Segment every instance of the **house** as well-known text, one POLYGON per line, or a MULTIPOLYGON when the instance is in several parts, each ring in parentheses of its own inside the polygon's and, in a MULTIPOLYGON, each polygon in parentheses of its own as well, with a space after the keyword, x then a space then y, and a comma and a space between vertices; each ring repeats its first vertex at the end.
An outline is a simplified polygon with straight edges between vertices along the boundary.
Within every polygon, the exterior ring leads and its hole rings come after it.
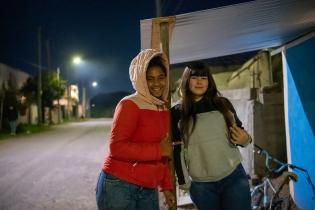
MULTIPOLYGON (((48 108, 45 108, 45 122, 49 122, 51 113, 51 122, 54 123, 62 122, 62 119, 71 117, 72 118, 78 118, 82 116, 82 105, 79 104, 79 91, 77 85, 68 85, 65 91, 64 95, 59 101, 60 108, 58 105, 58 100, 53 103, 57 106, 50 112, 48 108)), ((0 95, 4 93, 4 89, 8 90, 9 89, 19 90, 26 82, 32 76, 18 69, 9 66, 5 64, 0 63, 0 95)), ((38 124, 38 112, 36 104, 33 104, 28 107, 24 109, 20 110, 18 119, 19 123, 23 123, 38 124)), ((19 101, 23 103, 26 97, 17 95, 19 101)), ((1 97, 1 110, 3 110, 3 97, 1 97)), ((1 112, 1 119, 3 119, 2 114, 4 112, 1 112)))
MULTIPOLYGON (((12 88, 16 90, 20 89, 27 80, 27 79, 31 77, 32 76, 18 69, 14 68, 2 63, 0 63, 0 94, 4 94, 4 90, 6 90, 10 88, 12 88)), ((19 115, 18 121, 21 123, 26 123, 29 121, 28 118, 27 110, 24 111, 26 112, 20 112, 19 115)), ((36 107, 31 107, 31 111, 34 113, 32 121, 35 121, 36 115, 37 117, 37 112, 36 107)), ((1 100, 1 115, 3 110, 4 95, 2 95, 1 100)), ((23 99, 22 95, 19 100, 23 100, 23 99)), ((2 118, 3 115, 0 116, 2 118)))

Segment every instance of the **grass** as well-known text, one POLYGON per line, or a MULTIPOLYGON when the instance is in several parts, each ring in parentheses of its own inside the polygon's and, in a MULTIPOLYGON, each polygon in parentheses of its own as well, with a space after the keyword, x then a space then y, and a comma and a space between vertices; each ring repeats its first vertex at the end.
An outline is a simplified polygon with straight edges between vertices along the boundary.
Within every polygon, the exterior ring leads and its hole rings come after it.
MULTIPOLYGON (((52 127, 48 125, 40 125, 42 126, 27 124, 19 124, 17 128, 17 134, 15 135, 23 135, 27 134, 36 133, 42 132, 50 129, 52 127)), ((13 137, 10 133, 10 131, 4 128, 4 129, 0 131, 0 140, 7 139, 11 137, 13 137)))
MULTIPOLYGON (((51 129, 54 125, 50 125, 44 124, 40 126, 36 125, 26 124, 19 124, 17 128, 17 136, 21 135, 37 133, 43 132, 51 129)), ((10 133, 9 128, 2 128, 4 129, 0 130, 0 140, 8 139, 9 138, 13 137, 10 133)), ((81 122, 86 121, 89 119, 87 118, 72 118, 70 119, 64 119, 62 123, 61 124, 72 122, 81 122)))
POLYGON ((1 130, 0 133, 0 140, 9 138, 10 136, 11 138, 10 132, 9 132, 6 130, 1 130))
POLYGON ((40 125, 42 126, 34 125, 26 124, 22 124, 19 126, 18 133, 24 134, 23 133, 25 134, 36 133, 48 130, 48 129, 52 127, 48 125, 40 125))
POLYGON ((88 120, 90 118, 67 118, 63 119, 63 122, 61 124, 72 122, 83 122, 88 120))

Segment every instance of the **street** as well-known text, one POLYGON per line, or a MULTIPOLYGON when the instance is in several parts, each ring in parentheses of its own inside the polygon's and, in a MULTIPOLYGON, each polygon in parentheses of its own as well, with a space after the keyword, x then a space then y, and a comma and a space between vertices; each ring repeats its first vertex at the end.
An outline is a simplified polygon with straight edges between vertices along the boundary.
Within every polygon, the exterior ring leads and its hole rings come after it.
POLYGON ((96 209, 95 192, 95 186, 107 148, 107 140, 108 134, 111 124, 111 119, 98 119, 83 122, 71 123, 56 126, 51 130, 36 134, 25 135, 0 141, 0 210, 33 210, 52 209, 65 210, 76 209, 74 210, 96 209))

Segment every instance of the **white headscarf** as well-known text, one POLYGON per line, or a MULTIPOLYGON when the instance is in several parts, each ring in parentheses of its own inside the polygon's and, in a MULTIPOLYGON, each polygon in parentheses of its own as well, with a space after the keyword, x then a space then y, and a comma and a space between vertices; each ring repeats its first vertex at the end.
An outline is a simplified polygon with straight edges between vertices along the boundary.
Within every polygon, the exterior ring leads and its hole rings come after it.
POLYGON ((129 69, 130 80, 131 80, 133 87, 136 91, 136 95, 137 94, 144 100, 150 103, 157 105, 165 105, 165 101, 166 103, 168 98, 169 84, 169 66, 166 55, 162 52, 152 49, 145 49, 140 52, 131 62, 129 69), (155 57, 160 57, 162 62, 164 65, 166 69, 166 85, 162 95, 162 100, 157 98, 150 94, 149 89, 147 85, 146 74, 147 69, 149 62, 155 57))

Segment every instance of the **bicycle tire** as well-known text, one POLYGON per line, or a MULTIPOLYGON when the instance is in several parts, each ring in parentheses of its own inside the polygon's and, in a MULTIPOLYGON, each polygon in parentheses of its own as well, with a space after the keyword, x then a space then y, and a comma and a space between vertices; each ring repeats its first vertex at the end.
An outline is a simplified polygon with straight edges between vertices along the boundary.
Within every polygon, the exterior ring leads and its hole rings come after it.
POLYGON ((262 208, 262 204, 263 192, 259 190, 252 196, 251 201, 252 210, 261 210, 262 208))
POLYGON ((292 172, 284 172, 283 175, 284 178, 279 185, 280 185, 273 197, 271 198, 271 202, 269 208, 269 209, 274 210, 289 210, 290 208, 290 195, 288 196, 283 197, 279 197, 280 194, 278 193, 282 192, 284 186, 288 184, 290 180, 297 181, 297 177, 298 178, 296 174, 292 172))
POLYGON ((290 210, 290 201, 289 197, 285 197, 287 198, 282 198, 273 202, 271 206, 271 210, 290 210))

